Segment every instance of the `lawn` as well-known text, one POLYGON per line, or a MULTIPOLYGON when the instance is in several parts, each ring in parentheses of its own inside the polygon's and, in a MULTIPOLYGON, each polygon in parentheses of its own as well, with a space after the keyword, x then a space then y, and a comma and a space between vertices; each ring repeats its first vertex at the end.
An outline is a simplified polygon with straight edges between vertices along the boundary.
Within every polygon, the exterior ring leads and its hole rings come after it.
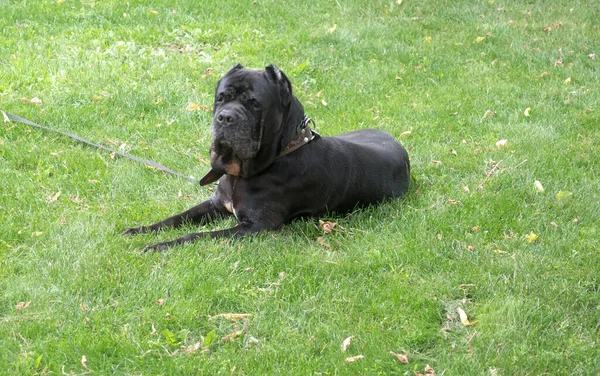
MULTIPOLYGON (((379 1, 335 0, 286 2, 265 0, 207 1, 0 0, 0 110, 166 165, 196 179, 206 173, 215 82, 236 62, 255 69, 275 63, 290 77, 296 94, 324 137, 366 127, 385 130, 400 140, 410 152, 413 180, 407 196, 352 213, 291 222, 279 230, 233 241, 205 239, 160 253, 138 255, 143 246, 197 231, 193 226, 134 237, 120 236, 125 228, 158 221, 207 199, 213 190, 52 133, 0 119, 0 373, 9 375, 56 374, 188 375, 192 374, 275 375, 393 374, 480 375, 600 375, 600 177, 600 4, 596 1, 379 1), (336 223, 332 232, 325 232, 319 220, 336 223), (407 356, 408 363, 400 362, 391 352, 407 356)), ((204 231, 233 225, 233 220, 203 226, 204 231)))

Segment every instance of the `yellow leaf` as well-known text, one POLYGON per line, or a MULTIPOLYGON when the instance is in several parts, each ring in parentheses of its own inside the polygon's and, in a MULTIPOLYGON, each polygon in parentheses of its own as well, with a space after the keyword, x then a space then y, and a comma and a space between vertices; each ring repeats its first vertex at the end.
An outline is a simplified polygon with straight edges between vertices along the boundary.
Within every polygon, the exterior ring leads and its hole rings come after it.
POLYGON ((496 147, 499 149, 504 146, 506 146, 508 142, 507 141, 506 139, 503 139, 496 142, 496 147))
POLYGON ((559 191, 555 196, 555 198, 561 200, 569 198, 573 195, 573 193, 569 191, 559 191))
POLYGON ((536 241, 539 237, 538 235, 532 232, 531 232, 525 236, 525 240, 526 239, 528 243, 532 243, 536 241))
POLYGON ((322 98, 321 102, 323 106, 327 106, 328 105, 326 101, 323 99, 322 98))
POLYGON ((463 309, 459 307, 457 310, 460 319, 464 326, 471 326, 476 324, 477 321, 473 322, 470 322, 467 315, 463 309))
POLYGON ((431 42, 432 38, 431 36, 426 36, 425 39, 426 42, 431 42))
POLYGON ((333 26, 332 27, 328 29, 328 33, 332 33, 336 30, 337 26, 337 24, 333 24, 333 26))
POLYGON ((64 3, 66 1, 64 0, 57 0, 57 3, 60 4, 64 3))
POLYGON ((150 13, 153 14, 159 14, 159 12, 155 10, 150 10, 150 13))
POLYGON ((484 39, 485 41, 485 37, 477 37, 476 39, 476 43, 479 43, 483 41, 484 39))
POLYGON ((31 235, 35 237, 38 237, 42 235, 44 233, 37 231, 36 232, 32 232, 32 234, 31 235))
POLYGON ((19 302, 16 306, 16 310, 19 311, 25 309, 26 309, 30 306, 31 302, 32 301, 27 301, 29 302, 19 302))
POLYGON ((226 313, 222 313, 217 315, 209 317, 210 321, 220 317, 233 321, 239 321, 237 320, 247 319, 253 315, 249 314, 242 314, 226 313))
POLYGON ((571 78, 569 77, 565 79, 564 84, 567 85, 571 83, 571 78))
POLYGON ((186 110, 189 111, 198 111, 200 110, 200 106, 196 103, 195 102, 191 102, 187 105, 186 110))
POLYGON ((345 359, 345 362, 350 363, 352 363, 365 357, 362 355, 356 355, 358 356, 349 357, 345 359))
POLYGON ((409 361, 406 355, 395 353, 391 351, 390 350, 389 354, 393 355, 396 359, 402 363, 409 363, 409 361))
POLYGON ((542 192, 544 192, 544 188, 540 181, 536 180, 535 180, 534 184, 537 190, 537 191, 542 192))
POLYGON ((341 346, 342 352, 346 352, 347 349, 350 345, 351 341, 354 337, 355 336, 351 336, 347 338, 343 341, 343 342, 341 346))
POLYGON ((529 107, 525 109, 524 112, 524 116, 528 117, 530 116, 530 112, 531 108, 529 107))
POLYGON ((81 361, 82 367, 89 370, 89 367, 88 369, 86 362, 87 364, 87 357, 84 355, 82 355, 81 361))

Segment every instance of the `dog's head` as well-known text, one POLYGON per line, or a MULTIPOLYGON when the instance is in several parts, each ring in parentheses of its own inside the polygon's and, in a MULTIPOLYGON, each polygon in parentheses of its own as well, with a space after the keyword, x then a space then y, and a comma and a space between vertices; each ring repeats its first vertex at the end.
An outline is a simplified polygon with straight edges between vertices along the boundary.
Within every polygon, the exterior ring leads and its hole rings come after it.
POLYGON ((210 152, 211 170, 199 183, 203 185, 216 181, 224 174, 248 178, 270 166, 281 151, 294 137, 296 126, 304 117, 303 107, 293 95, 290 82, 283 72, 273 65, 267 67, 263 70, 248 70, 238 64, 229 70, 217 84, 215 95, 212 128, 212 143, 210 152))

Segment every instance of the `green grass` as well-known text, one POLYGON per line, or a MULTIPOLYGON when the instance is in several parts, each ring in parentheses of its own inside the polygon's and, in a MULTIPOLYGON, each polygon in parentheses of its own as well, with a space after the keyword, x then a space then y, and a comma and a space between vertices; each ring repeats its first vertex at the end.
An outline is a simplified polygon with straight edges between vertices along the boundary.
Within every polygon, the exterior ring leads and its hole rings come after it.
MULTIPOLYGON (((595 1, 402 1, 323 1, 319 2, 245 1, 0 1, 0 109, 162 163, 185 174, 200 177, 207 171, 211 113, 185 110, 190 102, 211 107, 215 82, 236 62, 256 69, 274 63, 290 76, 296 93, 324 136, 362 128, 379 128, 399 137, 410 152, 414 180, 407 197, 349 215, 323 218, 342 226, 324 235, 316 220, 296 221, 279 230, 236 241, 203 240, 159 254, 137 255, 143 246, 197 230, 192 227, 127 238, 119 234, 126 227, 155 222, 210 197, 211 190, 52 134, 15 123, 0 124, 0 374, 80 374, 92 370, 97 374, 366 374, 412 375, 430 365, 440 375, 554 375, 600 374, 600 255, 598 251, 600 197, 600 4, 595 1), (251 318, 235 322, 213 316, 227 312, 252 314, 251 318), (459 320, 455 308, 461 307, 476 324, 466 328, 459 320), (409 355, 409 364, 400 364, 388 351, 409 355), (339 347, 348 336, 355 336, 346 354, 339 347), (554 198, 560 190, 574 193, 567 199, 554 198), (343 360, 360 353, 365 357, 351 364, 343 360), (40 97, 40 106, 20 100, 40 97), (532 232, 540 236, 530 244, 525 236, 532 232), (542 182, 545 191, 537 192, 534 181, 542 182), (501 138, 509 141, 505 147, 495 147, 501 138), (221 339, 238 331, 233 341, 221 339)), ((232 220, 209 225, 205 229, 232 226, 232 220)))

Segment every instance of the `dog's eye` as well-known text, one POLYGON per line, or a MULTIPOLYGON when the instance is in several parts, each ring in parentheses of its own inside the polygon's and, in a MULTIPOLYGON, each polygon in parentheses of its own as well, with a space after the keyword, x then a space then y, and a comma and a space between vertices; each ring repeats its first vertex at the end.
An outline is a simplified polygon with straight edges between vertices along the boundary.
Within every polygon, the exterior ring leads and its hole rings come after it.
POLYGON ((223 101, 224 100, 224 96, 222 93, 220 94, 216 97, 216 103, 219 103, 223 101))
POLYGON ((257 109, 259 109, 261 108, 260 104, 256 98, 252 97, 250 97, 248 101, 251 106, 257 109))

